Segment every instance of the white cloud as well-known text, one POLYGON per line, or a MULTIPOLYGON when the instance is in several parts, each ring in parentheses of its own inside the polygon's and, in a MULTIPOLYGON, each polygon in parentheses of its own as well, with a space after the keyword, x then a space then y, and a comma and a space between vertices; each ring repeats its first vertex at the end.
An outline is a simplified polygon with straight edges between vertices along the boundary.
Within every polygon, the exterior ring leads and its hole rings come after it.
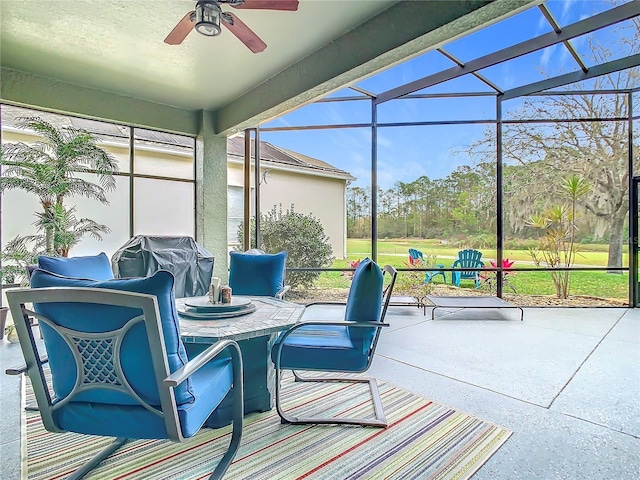
POLYGON ((377 139, 377 143, 378 147, 391 148, 393 148, 393 141, 389 138, 381 133, 380 129, 378 129, 377 139))
POLYGON ((547 70, 550 61, 551 61, 554 51, 553 47, 548 47, 543 50, 541 55, 540 58, 540 63, 541 67, 545 70, 547 70))
POLYGON ((563 3, 563 7, 560 19, 561 23, 561 24, 565 24, 569 22, 569 16, 574 4, 576 3, 576 0, 564 0, 563 3))

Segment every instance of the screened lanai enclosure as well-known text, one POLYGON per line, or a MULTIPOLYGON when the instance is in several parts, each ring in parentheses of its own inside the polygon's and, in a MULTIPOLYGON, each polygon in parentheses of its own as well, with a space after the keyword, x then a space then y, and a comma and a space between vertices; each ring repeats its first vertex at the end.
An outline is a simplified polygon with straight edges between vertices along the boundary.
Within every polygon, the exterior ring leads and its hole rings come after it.
MULTIPOLYGON (((262 248, 269 251, 289 250, 288 273, 294 302, 344 297, 349 287, 349 272, 364 257, 396 266, 401 272, 396 291, 409 297, 465 295, 497 296, 517 305, 613 306, 638 305, 638 188, 640 147, 640 1, 550 1, 519 11, 506 19, 449 42, 244 132, 244 194, 239 196, 236 184, 228 186, 227 229, 228 249, 262 248), (459 250, 478 250, 484 265, 475 267, 477 281, 462 278, 459 286, 451 285, 459 250), (303 169, 308 178, 347 182, 346 189, 313 190, 297 176, 283 177, 303 169), (294 156, 301 164, 284 163, 274 152, 294 156), (409 248, 422 253, 419 263, 410 258, 409 248), (337 236, 346 247, 334 249, 337 236)), ((74 245, 71 255, 113 253, 132 236, 142 234, 196 235, 197 185, 196 160, 198 145, 192 137, 52 113, 6 102, 2 106, 2 143, 37 141, 37 134, 18 125, 20 116, 39 116, 62 128, 83 128, 93 133, 102 147, 116 157, 115 188, 105 193, 109 204, 79 197, 72 202, 78 220, 86 215, 105 227, 100 240, 87 234, 74 245)), ((38 198, 16 189, 2 192, 2 250, 17 236, 34 235, 38 198)), ((96 171, 79 171, 78 176, 95 182, 96 171)), ((228 172, 237 159, 228 153, 228 172)))
POLYGON ((338 285, 341 267, 366 256, 404 268, 405 287, 410 294, 473 295, 499 296, 521 305, 637 305, 637 183, 640 117, 640 2, 549 2, 526 10, 503 21, 442 46, 256 129, 254 137, 328 161, 358 178, 348 188, 347 206, 348 259, 332 263, 333 272, 321 275, 320 285, 338 285), (459 290, 451 285, 452 265, 460 249, 480 250, 485 265, 479 272, 480 286, 463 281, 459 290), (412 248, 422 251, 424 260, 417 265, 409 261, 408 249, 412 248))

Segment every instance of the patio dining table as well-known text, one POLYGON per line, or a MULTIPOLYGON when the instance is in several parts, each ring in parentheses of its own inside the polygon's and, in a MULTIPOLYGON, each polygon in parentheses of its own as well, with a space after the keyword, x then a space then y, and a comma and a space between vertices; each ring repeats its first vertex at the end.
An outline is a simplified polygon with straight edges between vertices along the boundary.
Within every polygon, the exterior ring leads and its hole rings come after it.
MULTIPOLYGON (((187 309, 185 304, 189 299, 175 299, 180 319, 181 336, 187 350, 197 353, 205 349, 210 345, 222 339, 230 339, 237 342, 241 350, 243 362, 244 400, 245 413, 269 411, 274 406, 275 394, 275 370, 270 358, 271 349, 279 333, 296 323, 302 317, 306 306, 270 297, 246 297, 256 309, 240 316, 211 319, 194 318, 185 314, 187 309)), ((217 427, 231 423, 231 404, 226 398, 207 423, 208 426, 217 427)))

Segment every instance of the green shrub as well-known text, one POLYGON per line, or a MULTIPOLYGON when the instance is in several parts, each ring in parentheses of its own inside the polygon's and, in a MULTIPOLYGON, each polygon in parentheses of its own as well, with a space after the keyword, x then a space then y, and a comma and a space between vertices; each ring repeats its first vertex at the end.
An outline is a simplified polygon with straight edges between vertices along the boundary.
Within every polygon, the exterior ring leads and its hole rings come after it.
MULTIPOLYGON (((294 211, 294 207, 292 204, 290 209, 283 213, 281 205, 278 210, 275 206, 268 212, 262 214, 260 223, 261 241, 259 248, 269 253, 276 253, 282 251, 287 251, 287 268, 301 267, 312 268, 323 268, 330 267, 334 259, 331 246, 321 223, 310 214, 304 215, 294 211)), ((286 283, 291 286, 292 290, 303 290, 311 287, 319 276, 321 272, 286 272, 286 283)), ((255 245, 255 219, 251 219, 251 245, 255 245)), ((241 224, 238 230, 238 239, 241 245, 243 244, 243 225, 241 224)))
POLYGON ((538 244, 537 239, 523 238, 506 238, 503 244, 503 248, 509 250, 527 250, 535 248, 538 244))
POLYGON ((465 244, 465 248, 483 249, 484 248, 496 248, 496 239, 495 235, 483 234, 479 234, 477 235, 471 235, 467 237, 465 244))

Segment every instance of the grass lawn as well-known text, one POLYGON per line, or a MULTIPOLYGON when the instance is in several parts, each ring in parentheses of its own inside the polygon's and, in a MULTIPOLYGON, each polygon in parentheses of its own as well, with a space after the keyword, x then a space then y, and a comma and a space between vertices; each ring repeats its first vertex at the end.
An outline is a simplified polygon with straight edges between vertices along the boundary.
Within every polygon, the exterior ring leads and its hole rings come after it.
MULTIPOLYGON (((378 264, 391 264, 397 268, 408 268, 408 248, 415 248, 422 251, 425 255, 435 255, 437 263, 450 267, 457 255, 459 248, 440 244, 439 240, 394 239, 379 241, 378 246, 378 264)), ((584 295, 600 297, 628 299, 629 284, 628 273, 614 274, 603 272, 571 272, 570 277, 570 293, 574 295, 584 295)), ((515 272, 509 275, 508 280, 518 294, 533 295, 553 295, 556 291, 549 272, 515 272)), ((602 245, 580 245, 580 250, 575 265, 606 267, 607 252, 602 245)), ((348 259, 334 261, 332 268, 348 268, 348 262, 370 256, 370 241, 365 239, 349 239, 347 245, 348 259)), ((348 288, 349 280, 339 272, 323 272, 316 283, 318 288, 348 288)), ((527 250, 505 250, 503 256, 515 261, 515 267, 524 268, 535 268, 527 250)), ((483 249, 483 256, 486 264, 497 255, 495 251, 483 249)), ((460 287, 475 289, 473 282, 463 282, 460 287)), ((401 278, 407 274, 401 271, 400 289, 409 280, 401 278)), ((442 278, 438 275, 433 282, 441 284, 442 278)), ((627 257, 625 253, 622 265, 626 265, 627 257)), ((450 283, 450 271, 446 276, 450 283)))

